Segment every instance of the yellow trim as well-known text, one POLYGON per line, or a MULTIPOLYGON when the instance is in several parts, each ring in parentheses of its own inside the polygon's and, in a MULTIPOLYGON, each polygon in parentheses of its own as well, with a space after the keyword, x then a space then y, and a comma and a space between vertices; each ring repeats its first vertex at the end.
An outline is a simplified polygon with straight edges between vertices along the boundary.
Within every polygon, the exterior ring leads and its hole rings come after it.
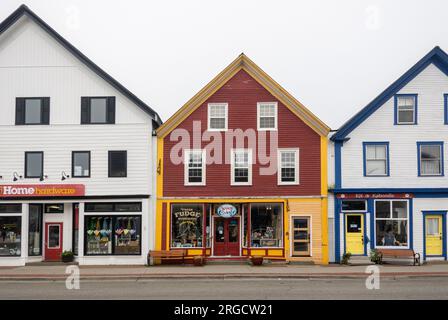
POLYGON ((162 138, 158 138, 157 141, 157 162, 156 166, 157 170, 157 197, 163 197, 163 185, 164 157, 164 141, 162 138))
POLYGON ((212 80, 195 95, 172 116, 163 124, 157 129, 157 133, 160 138, 163 138, 183 121, 195 110, 199 107, 212 95, 239 71, 243 69, 280 101, 297 116, 321 136, 327 136, 330 130, 330 128, 283 88, 244 54, 241 54, 212 80))
POLYGON ((321 193, 323 197, 322 199, 321 206, 322 214, 321 218, 322 246, 322 264, 329 264, 328 239, 328 197, 327 199, 328 191, 328 165, 327 161, 328 141, 326 137, 321 137, 321 193))

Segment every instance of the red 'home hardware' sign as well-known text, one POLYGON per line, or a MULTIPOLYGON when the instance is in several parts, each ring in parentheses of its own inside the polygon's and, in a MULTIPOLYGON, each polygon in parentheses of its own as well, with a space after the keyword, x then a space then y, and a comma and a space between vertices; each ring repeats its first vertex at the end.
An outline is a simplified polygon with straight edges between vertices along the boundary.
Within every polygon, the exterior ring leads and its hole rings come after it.
POLYGON ((81 196, 85 195, 85 186, 81 184, 51 184, 47 185, 0 185, 0 198, 3 197, 58 197, 77 196, 81 196))

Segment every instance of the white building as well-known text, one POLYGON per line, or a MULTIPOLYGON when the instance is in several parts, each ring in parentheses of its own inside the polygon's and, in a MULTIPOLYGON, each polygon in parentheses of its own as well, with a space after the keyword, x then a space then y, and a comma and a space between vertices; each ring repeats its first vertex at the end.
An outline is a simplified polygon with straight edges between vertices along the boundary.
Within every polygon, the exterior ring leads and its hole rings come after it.
POLYGON ((72 250, 80 264, 144 264, 149 249, 153 246, 154 239, 155 167, 156 141, 152 135, 161 122, 158 114, 82 54, 25 6, 21 6, 0 24, 0 254, 0 265, 23 265, 30 262, 60 260, 62 250, 72 250))
POLYGON ((448 178, 444 175, 447 167, 445 154, 448 135, 448 55, 438 47, 432 50, 407 72, 340 128, 331 138, 334 148, 329 155, 334 169, 334 188, 333 209, 329 214, 330 224, 334 226, 333 244, 335 261, 339 261, 343 254, 347 252, 357 255, 367 255, 371 249, 377 248, 402 249, 412 249, 421 255, 422 260, 447 260, 447 250, 448 178))

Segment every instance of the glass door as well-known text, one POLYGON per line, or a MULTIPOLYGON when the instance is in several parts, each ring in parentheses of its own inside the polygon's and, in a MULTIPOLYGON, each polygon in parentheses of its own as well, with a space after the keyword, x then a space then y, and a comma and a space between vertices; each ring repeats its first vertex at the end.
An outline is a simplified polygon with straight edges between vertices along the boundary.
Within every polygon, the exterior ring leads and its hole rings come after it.
POLYGON ((310 217, 292 217, 292 245, 291 243, 292 249, 292 256, 310 256, 311 237, 310 226, 310 217))
POLYGON ((63 223, 46 223, 45 252, 45 261, 60 261, 62 252, 62 237, 63 223))

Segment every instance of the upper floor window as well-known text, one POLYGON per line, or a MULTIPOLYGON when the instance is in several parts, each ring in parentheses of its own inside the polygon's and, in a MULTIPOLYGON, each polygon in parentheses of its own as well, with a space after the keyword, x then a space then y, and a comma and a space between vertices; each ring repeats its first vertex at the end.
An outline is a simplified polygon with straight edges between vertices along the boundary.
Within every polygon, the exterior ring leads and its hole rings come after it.
POLYGON ((109 159, 109 165, 108 172, 109 172, 108 176, 111 177, 127 177, 127 151, 109 151, 108 155, 109 159))
POLYGON ((208 106, 208 130, 213 131, 223 131, 227 130, 228 126, 228 104, 226 103, 209 103, 208 106))
POLYGON ((389 142, 363 142, 364 166, 364 176, 389 176, 389 142))
POLYGON ((46 97, 40 98, 16 98, 16 125, 40 125, 49 124, 50 98, 46 97))
POLYGON ((257 130, 277 130, 277 102, 261 102, 257 104, 257 130))
POLYGON ((417 124, 417 94, 397 94, 395 97, 395 124, 417 124))
POLYGON ((42 178, 43 176, 43 158, 44 156, 43 152, 25 152, 25 178, 42 178))
POLYGON ((417 142, 418 156, 418 176, 444 176, 443 159, 443 142, 417 142))
POLYGON ((205 150, 185 150, 185 158, 184 162, 185 168, 185 174, 184 181, 185 185, 205 185, 206 180, 205 179, 205 150))
POLYGON ((235 149, 231 151, 231 185, 252 185, 252 154, 251 150, 243 149, 235 149))
POLYGON ((115 124, 115 97, 81 97, 81 124, 115 124))
POLYGON ((447 124, 448 124, 448 94, 444 94, 444 123, 447 124))
POLYGON ((278 184, 298 184, 299 182, 298 157, 299 153, 299 149, 281 149, 278 153, 279 162, 278 179, 278 184))
POLYGON ((90 177, 90 151, 75 151, 73 152, 72 153, 72 177, 76 178, 79 177, 90 177))

